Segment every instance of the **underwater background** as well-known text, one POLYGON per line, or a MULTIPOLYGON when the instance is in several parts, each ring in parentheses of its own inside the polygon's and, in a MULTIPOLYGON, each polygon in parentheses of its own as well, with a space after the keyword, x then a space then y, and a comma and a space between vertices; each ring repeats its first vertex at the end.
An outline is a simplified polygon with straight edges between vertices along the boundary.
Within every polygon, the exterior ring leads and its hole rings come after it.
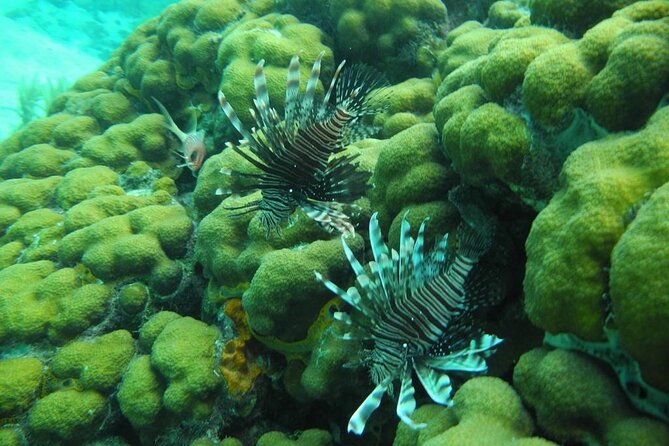
POLYGON ((288 446, 365 445, 424 446, 669 445, 669 34, 669 0, 195 0, 167 1, 11 0, 0 6, 0 445, 226 445, 288 446))

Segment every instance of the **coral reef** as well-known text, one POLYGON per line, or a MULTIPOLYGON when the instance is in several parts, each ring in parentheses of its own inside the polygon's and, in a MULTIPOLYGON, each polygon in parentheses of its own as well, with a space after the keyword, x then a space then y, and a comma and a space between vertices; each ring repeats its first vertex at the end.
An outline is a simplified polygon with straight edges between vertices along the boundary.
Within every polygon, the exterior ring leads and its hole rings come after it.
POLYGON ((414 412, 417 420, 429 423, 427 428, 421 431, 414 431, 400 424, 393 445, 401 446, 472 445, 500 445, 547 446, 557 444, 538 437, 530 437, 534 429, 532 420, 517 394, 509 384, 499 378, 487 377, 469 379, 454 395, 454 406, 449 408, 433 405, 423 405, 414 412))
MULTIPOLYGON (((45 117, 34 119, 0 143, 0 445, 323 445, 348 444, 537 446, 577 442, 606 445, 667 445, 669 316, 666 279, 669 196, 669 106, 669 1, 452 1, 427 0, 181 0, 138 26, 102 66, 50 101, 45 117), (350 336, 342 323, 358 290, 389 285, 369 280, 396 257, 417 263, 439 235, 452 233, 444 259, 464 248, 458 225, 481 229, 485 221, 495 221, 495 240, 462 285, 465 292, 484 297, 468 315, 477 333, 495 333, 506 340, 487 361, 490 376, 463 380, 449 369, 455 393, 450 407, 430 405, 428 395, 400 385, 401 409, 425 429, 395 426, 395 416, 374 392, 363 408, 367 431, 361 439, 345 433, 346 423, 372 389, 362 364, 370 365, 371 343, 350 336), (353 202, 346 247, 300 208, 270 234, 257 212, 239 213, 261 193, 241 197, 228 192, 250 189, 260 170, 227 144, 238 142, 237 123, 219 109, 218 91, 259 139, 289 135, 284 113, 298 102, 286 97, 287 83, 297 95, 309 88, 324 97, 342 59, 362 78, 370 71, 354 65, 360 61, 382 71, 392 84, 367 102, 358 97, 361 78, 342 88, 347 98, 331 98, 334 113, 346 114, 346 100, 361 105, 360 126, 342 139, 353 142, 327 160, 336 167, 338 157, 356 157, 349 173, 368 178, 369 189, 353 202), (179 148, 154 97, 183 130, 195 121, 208 153, 200 170, 183 168, 179 148), (403 244, 426 217, 431 220, 413 257, 403 244), (344 290, 336 297, 314 277, 315 270, 344 290), (321 70, 308 87, 311 66, 322 55, 321 70), (379 225, 370 233, 367 223, 376 211, 379 225), (277 114, 265 112, 265 92, 277 114), (361 261, 353 274, 348 265, 353 256, 361 261), (302 60, 299 69, 289 68, 295 54, 302 60)), ((423 352, 426 357, 466 350, 465 329, 456 327, 450 339, 438 339, 439 352, 423 352)), ((318 122, 315 132, 337 134, 340 120, 318 122)), ((106 3, 105 8, 130 7, 126 1, 106 3)), ((95 8, 94 2, 80 0, 79 7, 95 8)))
POLYGON ((611 372, 600 363, 579 353, 562 350, 550 350, 540 348, 524 353, 514 371, 513 382, 524 401, 536 411, 538 425, 551 436, 561 441, 569 439, 588 443, 593 442, 604 445, 629 445, 634 444, 661 445, 669 442, 669 427, 664 423, 635 413, 630 407, 611 372))

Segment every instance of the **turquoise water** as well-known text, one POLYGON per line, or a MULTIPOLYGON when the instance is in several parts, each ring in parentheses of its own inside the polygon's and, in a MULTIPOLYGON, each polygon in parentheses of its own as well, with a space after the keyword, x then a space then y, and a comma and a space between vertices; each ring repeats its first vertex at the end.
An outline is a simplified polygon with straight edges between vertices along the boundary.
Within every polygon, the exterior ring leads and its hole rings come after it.
MULTIPOLYGON (((5 138, 23 122, 19 108, 18 88, 21 83, 32 85, 46 93, 52 85, 58 92, 70 85, 77 79, 101 65, 136 26, 146 19, 158 14, 173 1, 159 0, 153 1, 147 0, 130 2, 116 1, 95 2, 87 1, 29 0, 6 0, 0 6, 0 44, 2 48, 0 55, 0 138, 5 138)), ((40 99, 34 107, 36 117, 44 114, 44 99, 40 99)))

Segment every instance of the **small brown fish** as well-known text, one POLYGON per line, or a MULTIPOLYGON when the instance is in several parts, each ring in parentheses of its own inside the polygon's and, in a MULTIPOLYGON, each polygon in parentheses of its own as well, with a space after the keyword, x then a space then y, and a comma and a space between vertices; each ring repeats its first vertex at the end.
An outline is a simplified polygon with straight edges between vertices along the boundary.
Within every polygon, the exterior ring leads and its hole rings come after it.
POLYGON ((206 155, 206 149, 204 143, 205 130, 196 130, 197 126, 196 119, 188 132, 183 132, 176 124, 167 110, 159 100, 154 97, 153 98, 165 119, 164 127, 169 130, 178 137, 182 144, 180 151, 176 154, 185 160, 184 164, 179 165, 179 167, 188 167, 194 173, 201 168, 203 162, 206 155))

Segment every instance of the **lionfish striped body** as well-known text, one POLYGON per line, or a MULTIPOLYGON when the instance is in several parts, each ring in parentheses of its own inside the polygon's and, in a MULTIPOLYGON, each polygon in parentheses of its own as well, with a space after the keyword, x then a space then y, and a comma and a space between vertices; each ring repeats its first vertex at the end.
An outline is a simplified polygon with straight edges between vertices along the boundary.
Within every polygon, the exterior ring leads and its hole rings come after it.
POLYGON ((239 146, 231 145, 235 151, 261 171, 257 175, 226 171, 221 172, 250 178, 254 181, 247 191, 261 189, 261 198, 237 208, 242 213, 260 211, 260 219, 267 230, 278 230, 280 222, 289 218, 298 207, 328 230, 338 230, 343 233, 353 232, 353 227, 343 209, 367 190, 370 173, 355 171, 354 155, 331 157, 347 144, 367 135, 369 129, 361 122, 362 118, 378 111, 369 106, 369 100, 376 92, 371 91, 384 85, 384 77, 370 69, 358 66, 342 71, 344 61, 337 68, 329 88, 322 100, 316 100, 316 88, 320 74, 322 52, 314 64, 303 96, 299 92, 300 65, 298 56, 293 57, 289 65, 285 101, 285 115, 282 121, 276 110, 270 106, 262 60, 258 63, 254 79, 256 98, 251 112, 257 125, 250 132, 246 130, 222 92, 219 92, 219 101, 225 114, 243 138, 239 146))
POLYGON ((348 426, 349 432, 362 433, 366 423, 386 392, 391 393, 394 380, 401 381, 396 415, 404 422, 415 429, 426 427, 411 420, 411 416, 416 406, 412 376, 414 370, 431 399, 442 405, 450 405, 452 387, 448 373, 482 373, 488 369, 485 360, 502 340, 472 327, 470 314, 477 304, 468 291, 467 279, 480 257, 488 248, 490 237, 470 231, 462 231, 457 252, 450 261, 446 255, 448 236, 444 236, 429 255, 424 255, 424 238, 426 222, 421 225, 415 240, 410 236, 410 226, 406 219, 402 220, 399 253, 389 249, 383 242, 375 213, 369 223, 369 235, 374 261, 370 262, 368 272, 360 264, 342 238, 345 253, 357 278, 357 287, 352 287, 345 291, 316 273, 316 278, 354 308, 353 313, 338 312, 333 316, 348 326, 347 338, 360 338, 372 342, 373 346, 366 354, 364 361, 376 386, 352 416, 348 426))

